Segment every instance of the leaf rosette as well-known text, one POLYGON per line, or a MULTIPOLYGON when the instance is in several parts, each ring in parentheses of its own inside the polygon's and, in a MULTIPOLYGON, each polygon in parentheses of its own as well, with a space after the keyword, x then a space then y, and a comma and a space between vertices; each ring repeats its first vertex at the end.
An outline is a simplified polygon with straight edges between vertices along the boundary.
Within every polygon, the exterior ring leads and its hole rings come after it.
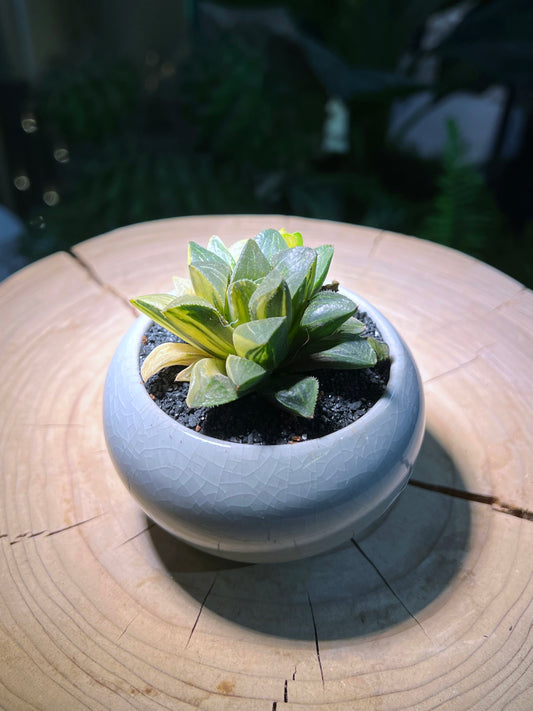
POLYGON ((317 378, 307 373, 325 368, 350 369, 368 368, 389 357, 388 347, 382 342, 364 335, 365 325, 354 316, 357 310, 356 304, 348 297, 324 286, 333 255, 333 247, 325 244, 314 249, 304 245, 301 234, 266 228, 252 239, 242 240, 227 248, 218 236, 213 236, 205 247, 190 241, 188 251, 189 282, 175 277, 175 293, 146 295, 130 300, 140 311, 181 339, 179 343, 164 343, 153 349, 143 363, 141 374, 145 381, 163 368, 181 365, 176 380, 189 382, 187 401, 189 408, 225 405, 255 390, 294 415, 309 418, 313 417, 319 390, 317 378))

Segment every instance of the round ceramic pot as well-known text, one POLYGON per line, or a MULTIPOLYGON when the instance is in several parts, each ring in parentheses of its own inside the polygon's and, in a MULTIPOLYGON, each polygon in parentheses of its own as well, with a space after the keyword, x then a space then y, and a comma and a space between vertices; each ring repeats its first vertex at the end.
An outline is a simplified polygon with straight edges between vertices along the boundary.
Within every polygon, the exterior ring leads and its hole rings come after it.
POLYGON ((208 437, 182 426, 162 411, 147 394, 139 372, 140 341, 152 322, 146 317, 140 317, 123 337, 110 365, 104 390, 104 427, 108 448, 118 473, 148 516, 165 529, 187 543, 209 553, 244 562, 271 562, 286 561, 322 553, 360 535, 386 512, 407 484, 424 433, 424 405, 420 375, 409 351, 394 327, 367 300, 345 291, 373 319, 390 348, 392 363, 388 385, 383 396, 365 415, 351 425, 321 438, 292 444, 270 445, 237 444, 208 437))

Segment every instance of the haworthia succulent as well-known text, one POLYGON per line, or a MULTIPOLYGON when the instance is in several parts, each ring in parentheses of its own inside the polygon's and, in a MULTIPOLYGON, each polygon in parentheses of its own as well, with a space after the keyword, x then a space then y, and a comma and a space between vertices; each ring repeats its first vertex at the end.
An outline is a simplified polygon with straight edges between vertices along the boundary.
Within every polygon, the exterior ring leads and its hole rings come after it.
POLYGON ((268 397, 280 407, 295 415, 312 418, 319 391, 318 381, 312 376, 299 376, 298 372, 327 368, 365 368, 390 357, 387 345, 372 337, 365 337, 366 325, 354 317, 357 307, 348 296, 323 288, 333 255, 333 246, 325 245, 313 249, 304 246, 300 232, 290 233, 284 230, 265 229, 253 239, 241 240, 227 247, 217 235, 212 236, 206 248, 194 242, 189 243, 188 258, 190 281, 175 278, 175 294, 152 294, 131 300, 138 309, 182 339, 186 343, 167 343, 153 350, 143 365, 142 376, 146 379, 162 368, 172 365, 184 366, 175 379, 190 383, 187 399, 189 407, 224 405, 254 390, 268 397))

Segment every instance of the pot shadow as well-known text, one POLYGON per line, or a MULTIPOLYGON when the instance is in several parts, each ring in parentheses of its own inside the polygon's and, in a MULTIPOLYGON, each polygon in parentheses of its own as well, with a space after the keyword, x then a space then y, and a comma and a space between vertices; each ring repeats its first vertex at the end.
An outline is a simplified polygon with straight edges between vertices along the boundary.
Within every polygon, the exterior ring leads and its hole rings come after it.
POLYGON ((442 595, 460 570, 469 545, 471 518, 469 501, 416 485, 420 482, 463 490, 460 473, 447 453, 430 433, 426 432, 423 444, 413 472, 412 481, 379 525, 363 538, 349 541, 342 547, 331 552, 298 561, 275 564, 249 564, 230 561, 198 551, 183 543, 149 520, 151 542, 167 574, 185 591, 199 602, 202 610, 208 610, 234 623, 262 633, 290 639, 315 640, 318 629, 321 640, 346 639, 382 631, 411 619, 418 624, 417 614, 442 595))

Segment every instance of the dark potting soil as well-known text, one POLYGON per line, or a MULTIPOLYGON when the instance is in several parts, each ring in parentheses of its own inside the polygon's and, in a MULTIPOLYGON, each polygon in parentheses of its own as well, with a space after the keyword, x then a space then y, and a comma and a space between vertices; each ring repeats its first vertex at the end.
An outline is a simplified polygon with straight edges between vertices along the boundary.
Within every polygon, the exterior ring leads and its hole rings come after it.
MULTIPOLYGON (((327 435, 352 423, 367 412, 382 396, 386 388, 390 372, 390 361, 383 361, 370 368, 355 370, 318 370, 304 375, 314 375, 319 380, 319 394, 314 416, 311 420, 295 416, 274 406, 256 393, 251 393, 236 401, 214 408, 189 408, 185 402, 188 390, 188 383, 173 382, 180 367, 166 368, 149 379, 145 385, 150 396, 161 409, 184 426, 212 437, 228 441, 252 444, 277 444, 294 443, 327 435)), ((180 342, 179 338, 155 323, 144 336, 140 354, 140 365, 155 346, 165 342, 180 342)), ((383 340, 373 321, 363 312, 354 315, 367 325, 365 334, 383 340)))

